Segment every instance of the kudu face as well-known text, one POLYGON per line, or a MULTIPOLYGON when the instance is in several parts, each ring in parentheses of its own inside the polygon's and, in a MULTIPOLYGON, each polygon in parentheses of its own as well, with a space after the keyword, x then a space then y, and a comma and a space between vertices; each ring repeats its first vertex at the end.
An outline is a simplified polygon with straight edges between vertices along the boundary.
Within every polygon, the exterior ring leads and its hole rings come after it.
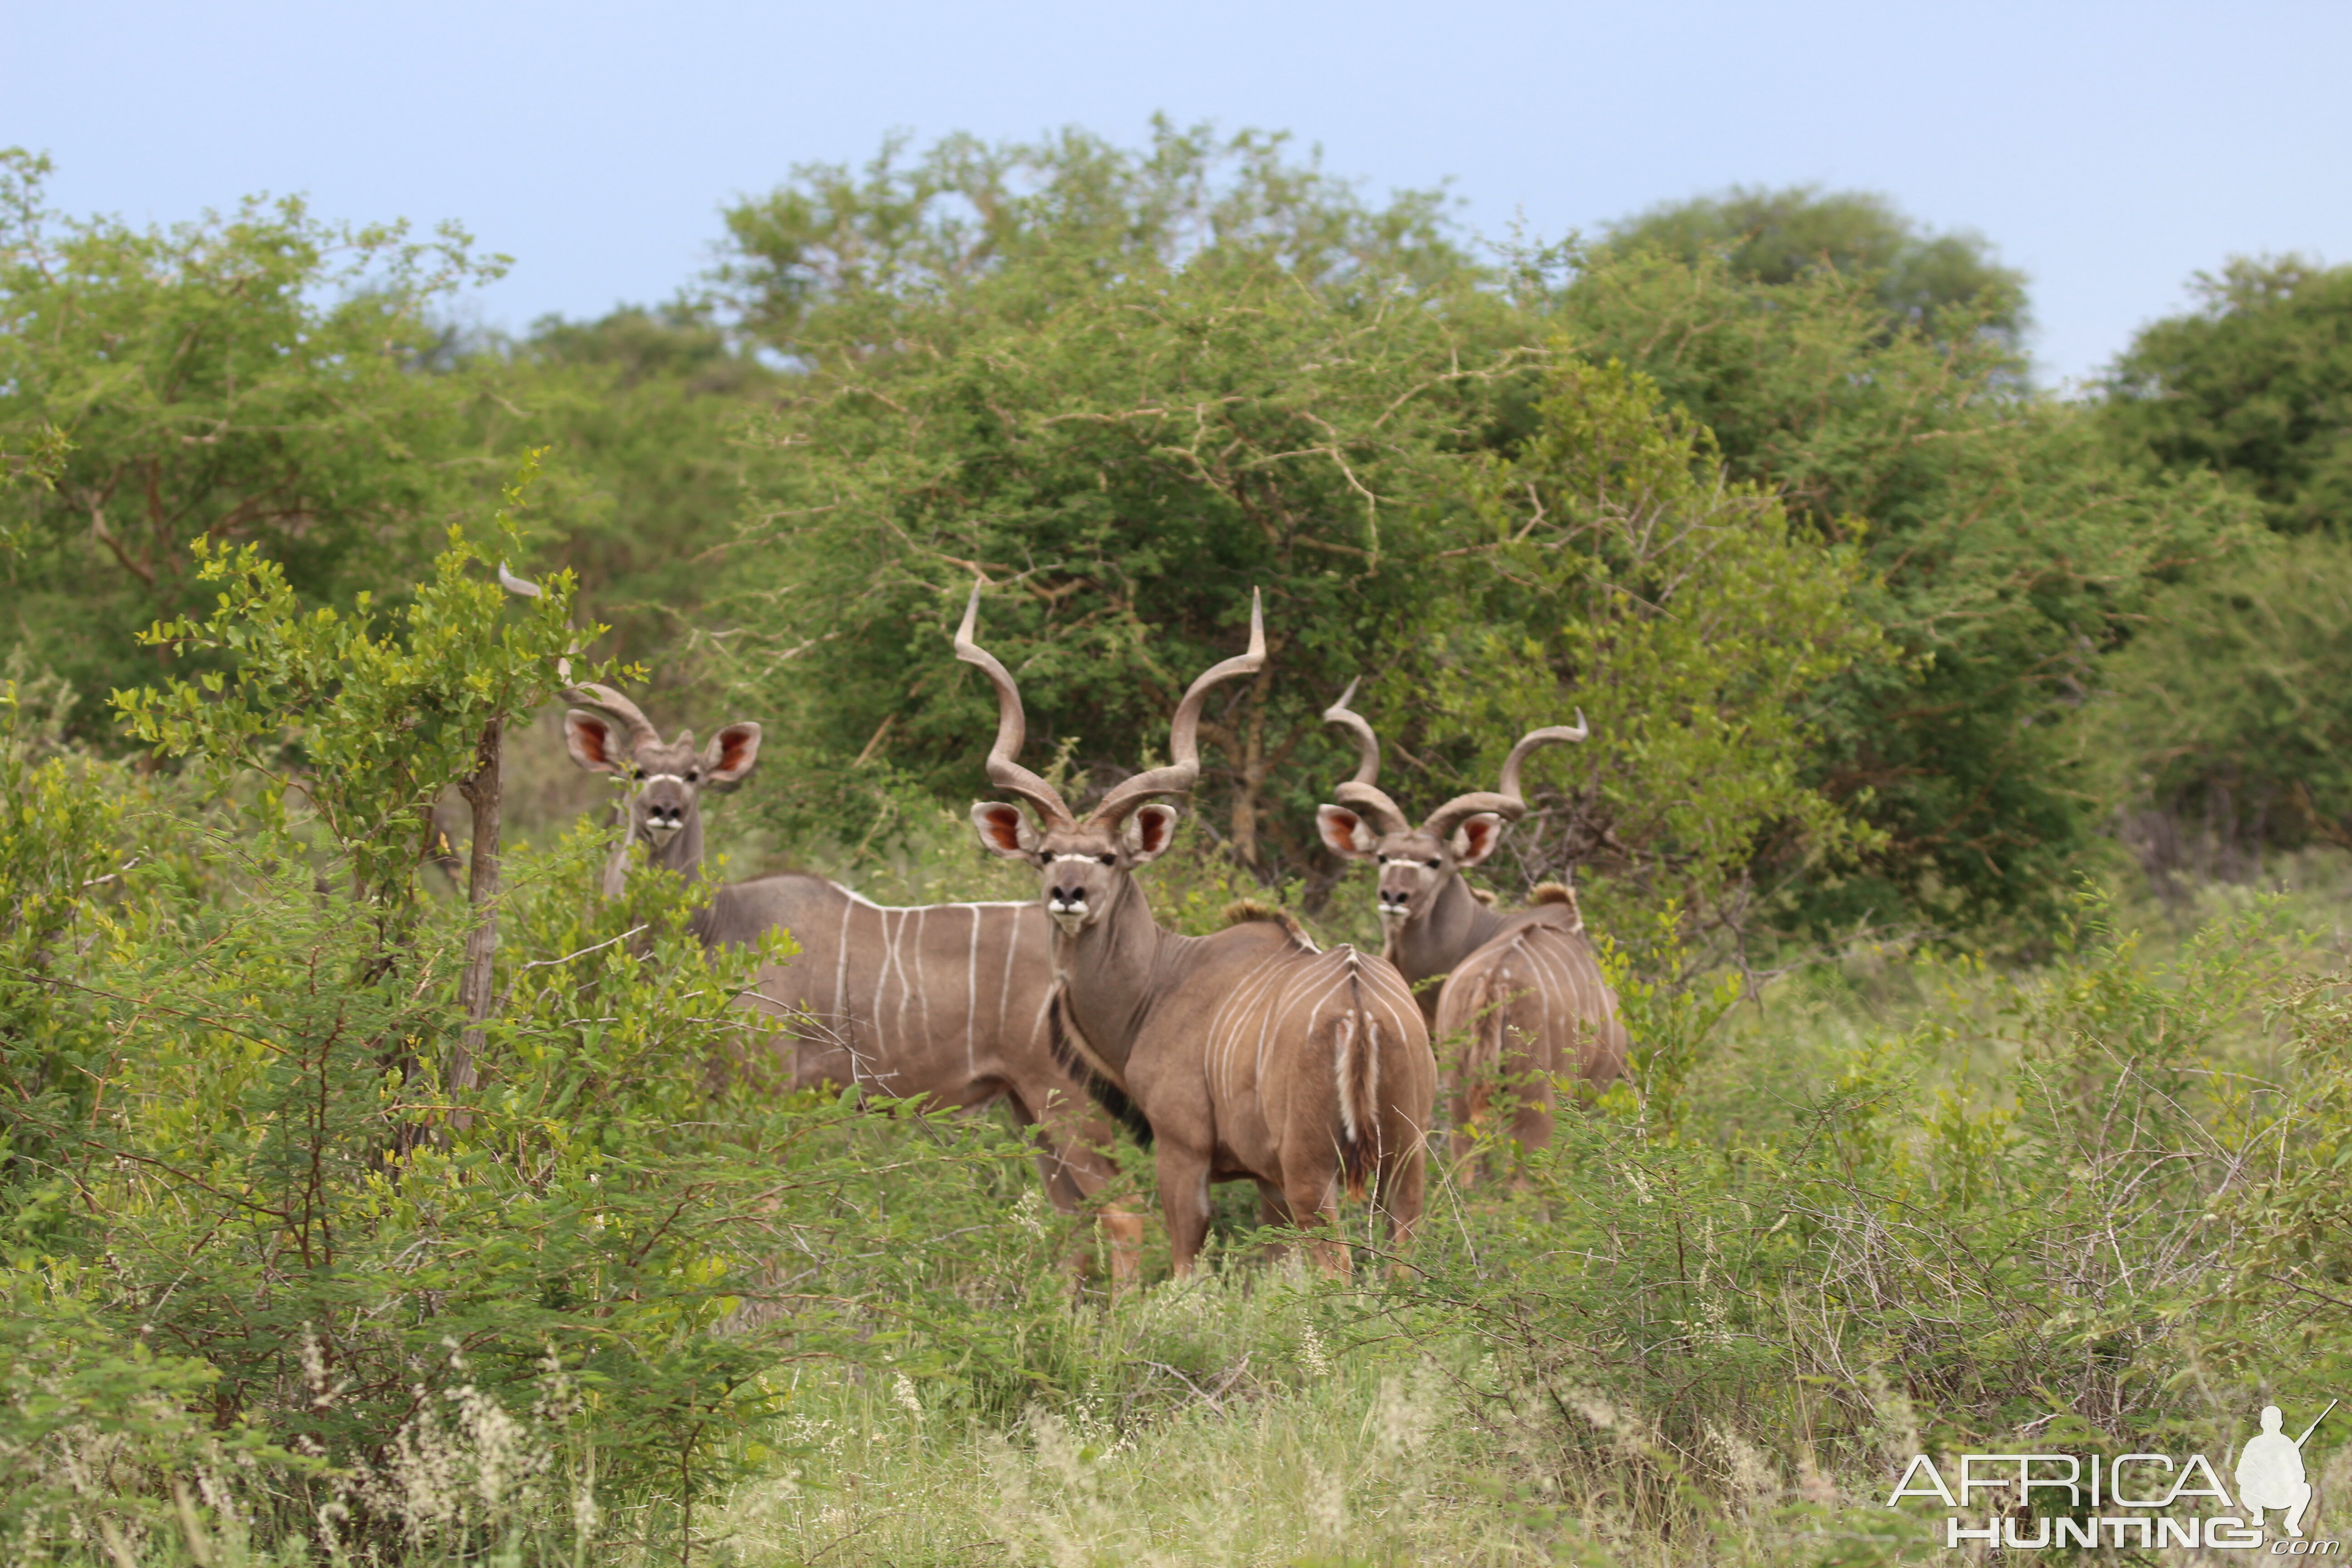
POLYGON ((989 801, 972 806, 972 819, 985 847, 1002 858, 1033 862, 1041 873, 1041 900, 1048 915, 1066 934, 1075 936, 1110 909, 1118 879, 1159 857, 1171 841, 1177 809, 1163 803, 1143 804, 1116 827, 1094 821, 1076 826, 1034 826, 1016 805, 989 801))
POLYGON ((591 687, 566 693, 575 700, 595 703, 595 710, 573 709, 564 715, 567 751, 583 769, 618 775, 633 784, 625 809, 632 839, 648 844, 657 860, 698 821, 698 800, 703 790, 729 790, 740 784, 755 766, 762 731, 757 723, 740 722, 725 727, 698 752, 690 731, 682 731, 674 742, 665 742, 631 702, 607 687, 591 687))
POLYGON ((1326 847, 1346 858, 1374 861, 1379 865, 1378 910, 1385 933, 1393 941, 1404 928, 1426 917, 1454 874, 1488 859, 1499 844, 1504 826, 1527 810, 1517 782, 1525 757, 1539 745, 1582 741, 1587 732, 1580 710, 1575 727, 1555 726, 1531 731, 1517 743, 1504 763, 1498 793, 1473 792, 1446 802, 1416 828, 1377 784, 1380 745, 1368 721, 1349 708, 1356 689, 1354 682, 1324 716, 1326 721, 1347 729, 1358 742, 1360 761, 1356 775, 1336 791, 1343 805, 1322 805, 1318 811, 1318 834, 1326 847))
POLYGON ((1379 868, 1377 910, 1386 931, 1426 915, 1448 879, 1458 871, 1482 863, 1499 845, 1502 817, 1496 813, 1478 813, 1464 820, 1447 838, 1420 828, 1381 833, 1366 816, 1342 806, 1326 805, 1318 808, 1318 831, 1326 847, 1347 858, 1373 861, 1379 868))

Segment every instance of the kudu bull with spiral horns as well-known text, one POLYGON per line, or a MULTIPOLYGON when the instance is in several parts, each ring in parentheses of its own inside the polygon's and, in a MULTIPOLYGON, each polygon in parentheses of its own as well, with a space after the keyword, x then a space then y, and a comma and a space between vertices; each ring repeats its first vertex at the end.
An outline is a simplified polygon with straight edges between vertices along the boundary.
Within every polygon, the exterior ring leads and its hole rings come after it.
POLYGON ((1554 883, 1537 888, 1530 909, 1504 913, 1481 901, 1460 873, 1493 854, 1505 826, 1526 813, 1518 778, 1526 757, 1539 746, 1584 741, 1585 724, 1536 729, 1518 740, 1502 766, 1497 793, 1465 793, 1439 806, 1417 829, 1378 785, 1380 744, 1369 722, 1350 709, 1353 683, 1323 718, 1352 733, 1360 750, 1358 773, 1335 792, 1342 804, 1318 807, 1318 832, 1325 845, 1345 858, 1375 862, 1386 956, 1415 987, 1436 1040, 1463 1042, 1458 1055, 1450 1050, 1444 1079, 1456 1159, 1467 1153, 1499 1078, 1517 1098, 1512 1133, 1523 1149, 1548 1145, 1553 1128, 1554 1079, 1572 1071, 1594 1085, 1614 1079, 1623 1069, 1627 1036, 1570 891, 1554 883))
MULTIPOLYGON (((1170 763, 1124 780, 1081 821, 1051 784, 1016 762, 1026 727, 1018 689, 1005 667, 973 641, 982 591, 976 583, 954 646, 958 658, 985 672, 999 698, 999 728, 985 765, 992 783, 1030 805, 1037 821, 1003 801, 975 804, 972 817, 986 849, 1039 868, 1043 909, 1053 918, 1055 1037, 1089 1073, 1105 1101, 1148 1122, 1175 1274, 1189 1274, 1208 1230, 1212 1182, 1252 1179, 1272 1218, 1334 1226, 1340 1187, 1360 1197, 1371 1181, 1397 1242, 1407 1240, 1423 1210, 1426 1132, 1436 1073, 1424 1025, 1402 980, 1387 963, 1344 948, 1320 952, 1286 923, 1249 920, 1201 938, 1160 929, 1131 874, 1169 847, 1178 812, 1154 796, 1186 794, 1199 777, 1197 729, 1205 697, 1217 683, 1264 667, 1263 617, 1254 599, 1250 651, 1214 666, 1191 684, 1171 721, 1170 763)), ((1315 1250, 1327 1270, 1346 1272, 1346 1247, 1319 1240, 1315 1250)))
MULTIPOLYGON (((879 906, 821 877, 786 874, 714 887, 693 928, 707 945, 749 945, 777 927, 788 930, 802 951, 785 964, 762 968, 748 1003, 784 1021, 779 1048, 790 1053, 795 1088, 849 1085, 947 1107, 972 1108, 1004 1100, 1038 1137, 1038 1165, 1055 1206, 1070 1213, 1114 1176, 1111 1123, 1090 1101, 1082 1084, 1055 1058, 1046 1016, 1051 965, 1047 917, 1034 903, 968 903, 901 908, 879 906)), ((635 782, 625 807, 629 830, 605 874, 606 896, 617 896, 633 847, 642 845, 651 864, 698 877, 702 847, 699 794, 737 785, 756 763, 761 730, 749 722, 727 726, 698 753, 688 731, 667 743, 631 700, 608 687, 594 685, 567 690, 566 746, 578 765, 635 782)), ((1112 1210, 1100 1217, 1117 1279, 1132 1275, 1142 1218, 1112 1210)))

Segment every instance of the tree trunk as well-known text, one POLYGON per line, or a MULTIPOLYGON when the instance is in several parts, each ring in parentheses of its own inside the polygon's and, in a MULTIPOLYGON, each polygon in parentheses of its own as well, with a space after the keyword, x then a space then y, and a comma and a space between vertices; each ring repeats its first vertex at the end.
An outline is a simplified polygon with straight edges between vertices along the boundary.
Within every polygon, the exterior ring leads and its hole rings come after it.
POLYGON ((1271 679, 1271 670, 1262 670, 1252 683, 1245 699, 1249 710, 1242 728, 1244 742, 1238 772, 1239 781, 1231 815, 1231 840, 1236 859, 1253 871, 1260 868, 1259 807, 1265 766, 1265 699, 1271 679))
MULTIPOLYGON (((467 896, 473 923, 468 934, 458 995, 468 1024, 450 1061, 446 1083, 451 1091, 469 1090, 478 1084, 478 1065, 492 1001, 493 963, 498 937, 495 902, 499 890, 501 801, 502 721, 494 716, 486 725, 478 743, 476 770, 458 784, 473 813, 467 896)), ((452 1113, 452 1124, 462 1129, 467 1119, 463 1110, 452 1113)))

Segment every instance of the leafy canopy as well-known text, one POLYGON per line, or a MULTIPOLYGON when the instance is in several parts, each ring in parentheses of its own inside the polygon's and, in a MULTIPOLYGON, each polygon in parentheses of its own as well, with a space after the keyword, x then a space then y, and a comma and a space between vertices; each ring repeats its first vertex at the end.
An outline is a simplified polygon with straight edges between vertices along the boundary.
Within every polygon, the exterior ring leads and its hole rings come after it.
POLYGON ((130 632, 191 605, 200 558, 189 543, 264 546, 295 592, 314 600, 394 579, 427 552, 435 527, 451 521, 468 493, 467 475, 450 462, 459 405, 455 384, 415 372, 435 337, 429 310, 501 270, 504 258, 479 258, 453 225, 419 242, 401 225, 347 226, 317 220, 299 199, 249 199, 233 212, 163 229, 58 216, 42 204, 49 161, 12 149, 0 153, 0 452, 37 458, 42 481, 0 488, 0 566, 11 589, 8 636, 39 643, 45 661, 87 690, 132 685, 141 667, 130 632))
POLYGON ((2292 256, 2272 260, 2237 258, 2217 275, 2200 274, 2194 283, 2198 308, 2144 328, 2113 369, 2100 411, 2103 422, 2123 449, 2174 472, 2214 472, 2258 500, 2269 526, 2287 533, 2324 531, 2341 537, 2352 524, 2352 266, 2326 267, 2292 256))
POLYGON ((1782 492, 1793 514, 1825 539, 1857 539, 1876 581, 1856 602, 1903 657, 1832 682, 1810 778, 1879 831, 1860 872, 1816 881, 1807 918, 1838 923, 1925 917, 1948 930, 2013 919, 2034 930, 2058 918, 2066 878, 2094 852, 2099 806, 2071 740, 2076 710, 2101 685, 2100 657, 2120 645, 2160 584, 2226 555, 2247 535, 2248 508, 2208 475, 2154 476, 2112 457, 2083 412, 2023 390, 2021 363, 1997 334, 1967 329, 1962 317, 1892 327, 1871 280, 1813 268, 1780 283, 1745 277, 1719 253, 1686 262, 1654 250, 1568 251, 1557 273, 1524 258, 1521 287, 1589 355, 1622 358, 1714 434, 1729 473, 1782 492))
POLYGON ((1929 233, 1876 192, 1822 192, 1817 185, 1774 190, 1735 187, 1721 195, 1664 204, 1609 226, 1609 246, 1620 251, 1652 250, 1693 266, 1711 255, 1720 256, 1737 278, 1769 286, 1785 285, 1818 269, 1864 282, 1891 321, 1941 335, 1947 331, 1990 331, 2013 347, 2029 323, 2023 274, 1994 261, 1990 244, 1975 232, 1929 233))
MULTIPOLYGON (((1709 820, 1646 816, 1631 803, 1665 799, 1708 771, 1699 755, 1748 739, 1777 756, 1804 721, 1767 713, 1875 645, 1835 622, 1861 572, 1853 551, 1789 526, 1767 495, 1721 488, 1711 447, 1646 386, 1542 342, 1541 325, 1471 268, 1430 269, 1428 247, 1305 245, 1298 234, 1381 237, 1349 193, 1275 163, 1244 159, 1217 212, 1283 216, 1279 225, 1220 219, 1184 246, 1168 239, 1163 161, 1198 149, 1164 140, 1107 172, 1093 143, 1064 142, 1033 176, 1043 195, 987 246, 961 228, 963 263, 890 270, 887 289, 831 282, 804 299, 803 343, 822 319, 859 323, 853 347, 816 356, 772 428, 785 462, 741 552, 744 687, 802 747, 777 809, 793 832, 862 837, 894 783, 970 800, 993 699, 946 653, 953 612, 976 571, 1006 589, 988 609, 987 641, 1022 679, 1036 762, 1062 754, 1085 782, 1108 785, 1164 748, 1167 719, 1192 674, 1238 647, 1252 587, 1267 595, 1270 669, 1212 700, 1200 810, 1234 855, 1264 879, 1329 884, 1339 869, 1315 843, 1313 805, 1352 766, 1320 710, 1359 676, 1403 767, 1433 795, 1480 784, 1510 739, 1497 722, 1555 723, 1588 695, 1608 713, 1606 790, 1586 800, 1577 854, 1619 832, 1661 897, 1669 861, 1718 889, 1760 833, 1815 839, 1835 816, 1783 766, 1735 807, 1727 779, 1704 790, 1709 820), (1705 608, 1686 625, 1630 619, 1602 607, 1629 593, 1705 608), (1586 493, 1591 442, 1641 476, 1622 492, 1586 493)), ((816 175, 773 211, 849 198, 816 175)), ((863 233, 897 211, 868 189, 873 211, 848 226, 863 233)), ((1560 835, 1527 870, 1558 874, 1560 835)))

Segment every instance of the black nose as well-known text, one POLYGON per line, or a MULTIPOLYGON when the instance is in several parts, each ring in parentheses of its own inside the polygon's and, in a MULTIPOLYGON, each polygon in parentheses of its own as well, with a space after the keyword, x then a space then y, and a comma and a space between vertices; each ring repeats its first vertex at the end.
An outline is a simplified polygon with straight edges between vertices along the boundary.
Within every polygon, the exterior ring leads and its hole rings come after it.
POLYGON ((1066 887, 1057 886, 1052 889, 1052 897, 1054 900, 1067 903, 1075 903, 1082 900, 1084 896, 1083 887, 1075 886, 1066 887))

